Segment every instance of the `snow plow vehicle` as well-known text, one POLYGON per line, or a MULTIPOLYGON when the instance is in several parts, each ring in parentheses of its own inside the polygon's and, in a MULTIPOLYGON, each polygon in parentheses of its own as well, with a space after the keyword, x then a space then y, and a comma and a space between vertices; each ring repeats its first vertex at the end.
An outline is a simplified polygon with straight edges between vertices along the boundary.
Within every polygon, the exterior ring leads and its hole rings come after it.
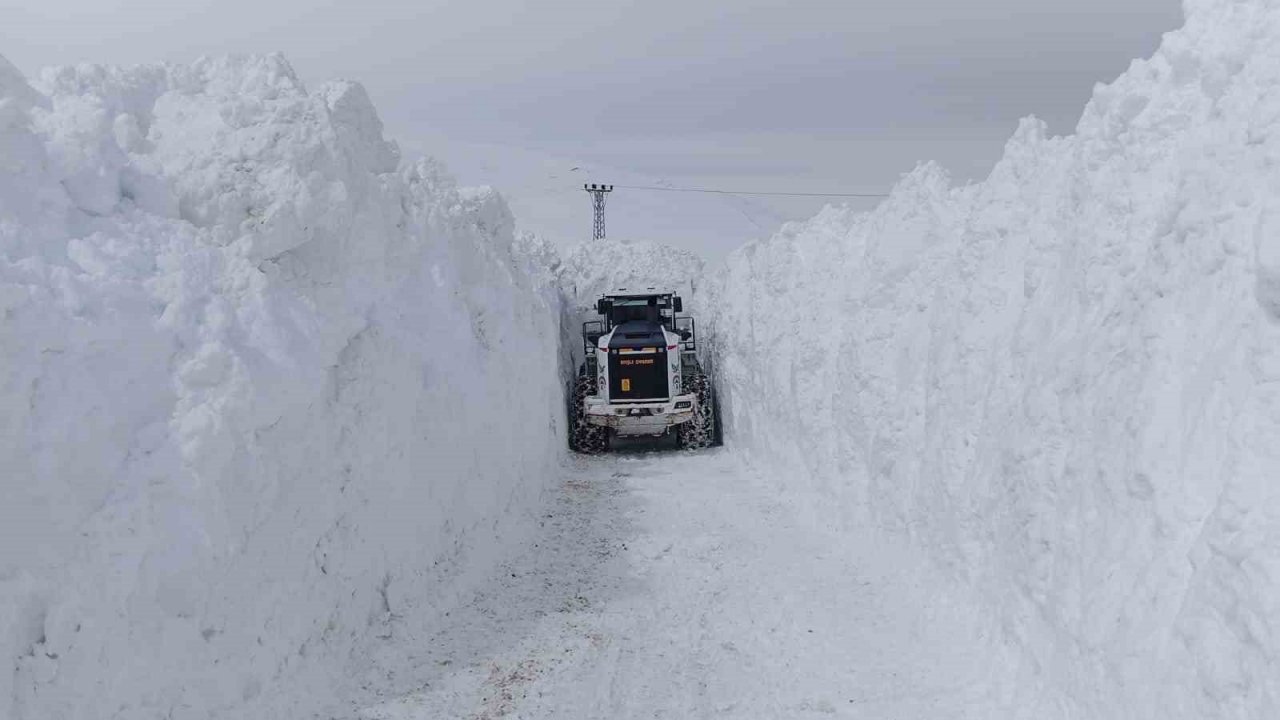
POLYGON ((698 359, 693 317, 677 315, 682 311, 682 299, 671 293, 621 291, 601 297, 595 307, 601 318, 583 323, 584 359, 572 388, 569 424, 569 445, 575 452, 593 454, 608 451, 612 436, 642 436, 661 437, 673 432, 678 446, 687 450, 708 447, 718 440, 712 383, 698 359))

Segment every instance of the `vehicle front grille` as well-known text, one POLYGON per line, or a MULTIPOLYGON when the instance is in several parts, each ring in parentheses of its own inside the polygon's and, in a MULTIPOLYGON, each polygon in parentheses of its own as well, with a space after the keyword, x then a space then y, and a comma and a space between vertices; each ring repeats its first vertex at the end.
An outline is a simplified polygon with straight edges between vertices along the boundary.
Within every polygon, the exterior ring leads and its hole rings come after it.
POLYGON ((633 401, 665 399, 669 398, 667 355, 665 347, 656 348, 614 349, 609 350, 609 389, 610 399, 614 401, 633 401))

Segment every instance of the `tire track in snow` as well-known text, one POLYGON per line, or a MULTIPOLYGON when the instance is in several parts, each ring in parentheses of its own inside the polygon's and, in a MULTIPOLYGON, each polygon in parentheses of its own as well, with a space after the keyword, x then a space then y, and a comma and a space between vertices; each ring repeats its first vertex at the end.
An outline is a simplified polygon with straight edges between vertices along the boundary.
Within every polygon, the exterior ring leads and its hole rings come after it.
POLYGON ((401 684, 385 683, 379 697, 365 698, 355 715, 365 720, 544 718, 876 717, 909 718, 989 718, 1002 715, 991 700, 988 651, 964 606, 924 574, 903 572, 921 562, 901 549, 871 544, 857 532, 812 526, 802 498, 783 494, 785 486, 756 476, 727 449, 700 453, 638 453, 575 460, 530 547, 466 603, 451 612, 446 625, 429 637, 403 638, 379 662, 401 684), (409 654, 419 659, 404 667, 409 654))

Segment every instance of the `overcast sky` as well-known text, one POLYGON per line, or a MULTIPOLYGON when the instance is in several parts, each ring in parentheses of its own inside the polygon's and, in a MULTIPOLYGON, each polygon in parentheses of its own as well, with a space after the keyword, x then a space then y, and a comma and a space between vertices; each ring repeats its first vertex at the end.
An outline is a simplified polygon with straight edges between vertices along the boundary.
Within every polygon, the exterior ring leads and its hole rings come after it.
MULTIPOLYGON (((465 182, 494 184, 509 197, 522 225, 564 244, 589 231, 589 205, 579 188, 584 181, 651 182, 774 191, 853 192, 882 190, 921 160, 937 159, 960 181, 984 177, 1020 117, 1033 114, 1046 120, 1054 133, 1070 133, 1095 83, 1115 78, 1133 58, 1147 56, 1182 17, 1179 0, 936 0, 788 2, 677 0, 552 2, 426 0, 420 1, 182 0, 0 0, 0 52, 30 75, 43 66, 85 61, 122 64, 190 60, 202 54, 283 51, 308 83, 341 77, 366 84, 391 134, 405 149, 442 155, 465 182)), ((610 200, 610 235, 669 241, 716 255, 787 220, 810 215, 822 202, 618 192, 610 200)))

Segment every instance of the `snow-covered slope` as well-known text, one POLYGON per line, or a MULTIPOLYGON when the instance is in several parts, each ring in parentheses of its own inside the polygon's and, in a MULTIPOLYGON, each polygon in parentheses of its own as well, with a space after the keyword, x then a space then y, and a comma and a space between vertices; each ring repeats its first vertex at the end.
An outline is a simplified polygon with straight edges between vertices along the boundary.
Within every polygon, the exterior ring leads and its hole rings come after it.
POLYGON ((513 242, 510 212, 493 191, 460 189, 430 160, 402 165, 361 86, 339 81, 308 92, 279 56, 124 69, 84 66, 47 71, 32 87, 5 61, 0 64, 0 445, 0 718, 175 717, 302 717, 342 689, 345 659, 367 638, 389 632, 403 597, 443 597, 456 585, 460 558, 477 574, 519 530, 558 464, 564 437, 556 360, 559 302, 546 277, 534 281, 513 242))
POLYGON ((721 388, 730 441, 780 468, 779 481, 808 486, 844 521, 876 524, 927 549, 945 574, 978 592, 1021 666, 1008 700, 1014 716, 1030 718, 1280 718, 1280 309, 1280 6, 1268 0, 1188 0, 1186 28, 1168 35, 1157 53, 1096 92, 1072 137, 1049 138, 1036 120, 1024 121, 988 181, 956 189, 938 167, 923 166, 905 178, 888 201, 869 215, 834 208, 734 254, 716 292, 721 388))

